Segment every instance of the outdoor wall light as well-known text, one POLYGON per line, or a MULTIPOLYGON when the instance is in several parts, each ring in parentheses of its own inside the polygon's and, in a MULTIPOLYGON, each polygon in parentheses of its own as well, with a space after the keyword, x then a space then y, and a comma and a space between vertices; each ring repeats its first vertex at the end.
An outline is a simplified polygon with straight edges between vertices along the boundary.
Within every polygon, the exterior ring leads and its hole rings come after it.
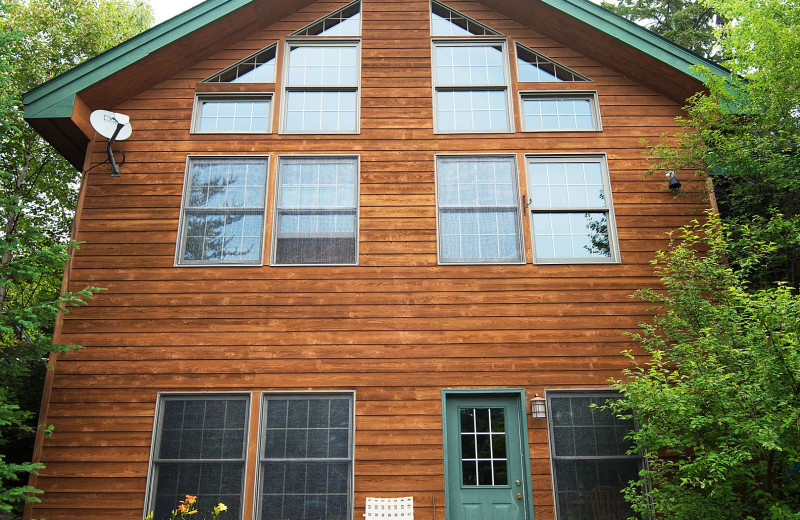
POLYGON ((681 183, 675 175, 674 171, 666 171, 666 176, 668 179, 668 185, 669 189, 673 191, 678 189, 681 187, 681 183))
POLYGON ((545 419, 547 415, 546 399, 538 395, 540 394, 535 394, 534 398, 530 399, 531 407, 531 412, 532 418, 537 419, 545 419))

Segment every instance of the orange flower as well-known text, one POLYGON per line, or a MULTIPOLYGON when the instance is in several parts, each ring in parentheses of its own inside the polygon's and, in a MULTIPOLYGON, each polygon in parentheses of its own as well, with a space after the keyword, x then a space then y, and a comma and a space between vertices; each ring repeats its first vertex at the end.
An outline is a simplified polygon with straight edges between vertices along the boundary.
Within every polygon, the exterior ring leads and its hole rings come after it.
POLYGON ((186 503, 190 504, 194 504, 196 502, 197 498, 196 496, 188 495, 187 493, 186 498, 186 503))
POLYGON ((190 505, 182 503, 179 505, 179 509, 178 509, 180 513, 184 513, 188 511, 190 509, 190 505))

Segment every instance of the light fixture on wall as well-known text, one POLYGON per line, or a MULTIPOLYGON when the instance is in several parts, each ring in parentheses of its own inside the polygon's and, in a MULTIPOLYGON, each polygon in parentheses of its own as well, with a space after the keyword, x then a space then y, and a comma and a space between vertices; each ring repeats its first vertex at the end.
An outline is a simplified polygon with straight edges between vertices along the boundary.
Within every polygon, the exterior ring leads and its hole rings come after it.
POLYGON ((531 407, 531 412, 532 418, 537 419, 543 419, 547 417, 546 399, 538 395, 540 394, 536 394, 530 401, 531 407))
POLYGON ((675 191, 681 187, 681 183, 675 175, 674 171, 666 171, 666 176, 668 179, 668 186, 670 190, 675 191))
POLYGON ((107 146, 108 162, 110 162, 112 169, 111 176, 119 176, 119 167, 115 161, 112 149, 112 144, 118 140, 120 141, 126 139, 131 135, 132 129, 129 116, 104 110, 94 110, 90 116, 90 122, 93 128, 101 135, 107 139, 107 146))

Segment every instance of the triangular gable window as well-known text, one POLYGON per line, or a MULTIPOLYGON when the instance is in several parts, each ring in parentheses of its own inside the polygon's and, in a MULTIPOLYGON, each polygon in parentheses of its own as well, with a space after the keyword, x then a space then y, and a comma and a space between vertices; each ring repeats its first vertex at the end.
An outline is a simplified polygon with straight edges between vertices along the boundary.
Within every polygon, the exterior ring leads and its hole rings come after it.
POLYGON ((204 80, 203 83, 275 83, 275 71, 276 43, 269 46, 204 80))
POLYGON ((360 10, 360 1, 355 1, 336 11, 291 34, 291 36, 360 36, 360 23, 361 19, 360 10))
POLYGON ((524 82, 528 82, 593 81, 588 78, 518 43, 516 46, 517 54, 517 65, 519 81, 524 82))
POLYGON ((431 36, 498 36, 502 34, 454 10, 439 2, 433 1, 431 4, 431 36))

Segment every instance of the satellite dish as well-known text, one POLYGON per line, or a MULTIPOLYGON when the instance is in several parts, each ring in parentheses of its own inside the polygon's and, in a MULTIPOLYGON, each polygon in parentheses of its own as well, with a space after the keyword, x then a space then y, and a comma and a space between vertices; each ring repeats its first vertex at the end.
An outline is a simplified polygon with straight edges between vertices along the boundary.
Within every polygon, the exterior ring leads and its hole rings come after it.
POLYGON ((107 139, 107 147, 108 159, 112 166, 112 176, 119 176, 119 169, 114 159, 113 152, 111 146, 117 140, 123 140, 129 138, 132 132, 129 116, 104 110, 94 110, 90 116, 90 122, 93 128, 101 135, 107 139))
POLYGON ((113 141, 127 139, 132 134, 132 128, 130 124, 130 118, 126 115, 103 110, 94 110, 90 116, 90 122, 93 128, 102 136, 113 141))

